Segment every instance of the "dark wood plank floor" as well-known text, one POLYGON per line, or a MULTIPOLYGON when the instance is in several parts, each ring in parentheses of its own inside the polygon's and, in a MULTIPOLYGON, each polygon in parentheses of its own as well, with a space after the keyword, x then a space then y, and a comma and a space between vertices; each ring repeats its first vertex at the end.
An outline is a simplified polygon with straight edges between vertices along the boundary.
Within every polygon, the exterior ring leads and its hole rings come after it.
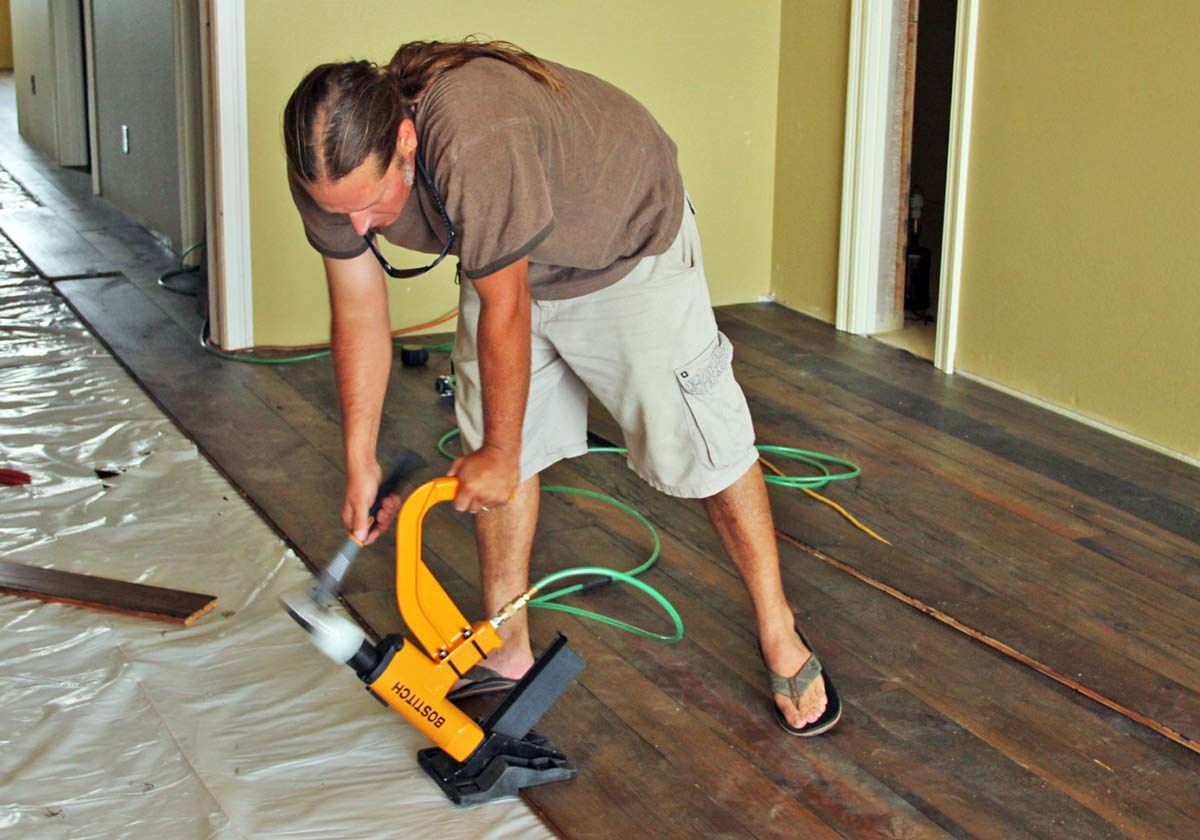
MULTIPOLYGON (((645 488, 614 456, 594 456, 553 467, 546 481, 612 491, 646 511, 664 532, 664 560, 651 579, 682 611, 689 637, 675 647, 654 645, 554 614, 533 616, 534 634, 544 642, 562 628, 589 663, 578 685, 552 712, 544 727, 581 763, 587 783, 533 791, 528 797, 558 830, 571 837, 601 837, 659 826, 662 836, 822 836, 821 831, 848 836, 1171 836, 1200 824, 1195 754, 820 561, 810 552, 783 543, 784 573, 792 599, 848 699, 848 716, 835 735, 812 743, 788 739, 772 723, 745 596, 696 504, 669 499, 645 488)), ((170 411, 304 555, 317 564, 335 548, 341 479, 332 373, 326 361, 269 369, 229 365, 202 354, 184 330, 137 287, 121 278, 61 283, 59 288, 170 411)), ((638 526, 574 496, 547 500, 535 553, 535 573, 587 559, 633 566, 649 547, 638 526)), ((395 370, 381 448, 415 447, 436 464, 433 446, 452 420, 432 390, 432 371, 395 370)), ((470 613, 478 613, 478 581, 468 520, 443 507, 432 513, 426 532, 428 561, 470 613)), ((825 508, 794 495, 772 492, 782 529, 802 534, 804 544, 863 565, 873 545, 825 508)), ((926 558, 894 525, 914 503, 899 497, 867 505, 871 492, 886 492, 867 464, 864 480, 831 493, 892 538, 913 568, 895 578, 899 588, 916 589, 926 558)), ((379 634, 403 629, 394 605, 389 550, 385 545, 358 567, 349 586, 349 603, 379 634)), ((779 428, 789 441, 863 458, 857 447, 837 447, 834 427, 801 416, 779 428)), ((985 610, 974 600, 994 591, 968 578, 969 556, 955 570, 959 601, 937 600, 951 614, 985 610)), ((649 623, 662 619, 617 589, 592 595, 593 606, 649 623)), ((1053 650, 1055 624, 1075 625, 1054 598, 1029 604, 1051 635, 1032 637, 1053 650)), ((1006 626, 990 628, 1012 645, 1006 626)), ((764 429, 783 421, 768 412, 764 429)))
MULTIPOLYGON (((543 644, 561 629, 587 662, 586 670, 541 725, 581 768, 577 781, 532 791, 526 798, 565 837, 1158 837, 1200 837, 1200 756, 1130 717, 1141 716, 1192 743, 1196 739, 1198 589, 1197 471, 961 379, 947 378, 907 355, 767 304, 720 310, 721 327, 736 341, 736 370, 750 398, 761 440, 827 451, 862 463, 865 476, 827 492, 893 542, 889 548, 859 533, 831 510, 794 491, 772 490, 788 596, 847 700, 846 718, 833 734, 810 742, 789 738, 775 726, 746 596, 697 504, 659 496, 635 478, 615 455, 595 455, 556 465, 545 480, 614 493, 647 513, 663 534, 663 560, 648 576, 684 616, 688 636, 676 646, 658 645, 553 612, 531 615, 535 639, 543 644), (1028 660, 1006 654, 862 580, 891 587, 1028 660), (1035 670, 1035 662, 1130 713, 1122 714, 1035 670)), ((170 266, 169 254, 111 250, 124 277, 58 283, 68 301, 157 401, 311 565, 320 566, 337 545, 343 476, 332 374, 327 359, 271 369, 224 362, 200 351, 190 303, 154 287, 154 273, 170 266)), ((649 550, 640 526, 585 498, 546 497, 534 557, 534 574, 586 560, 626 568, 649 550)), ((435 440, 454 420, 431 388, 434 371, 395 369, 388 397, 380 452, 414 447, 439 469, 435 440)), ((441 506, 427 520, 426 560, 470 616, 480 611, 470 519, 441 506)), ((364 556, 348 585, 347 602, 377 634, 403 629, 393 599, 390 539, 364 556)), ((588 595, 588 606, 644 623, 664 621, 647 604, 612 586, 588 595)), ((593 430, 614 438, 610 421, 597 411, 593 430)), ((88 218, 83 197, 63 220, 88 218)), ((0 164, 12 148, 0 137, 0 164)))

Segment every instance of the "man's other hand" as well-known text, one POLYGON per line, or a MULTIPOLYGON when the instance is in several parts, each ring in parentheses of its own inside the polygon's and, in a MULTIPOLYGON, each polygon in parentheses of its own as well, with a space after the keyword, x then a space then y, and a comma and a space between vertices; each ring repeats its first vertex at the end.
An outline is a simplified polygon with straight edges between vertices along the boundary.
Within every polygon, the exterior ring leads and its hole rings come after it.
POLYGON ((461 512, 480 513, 504 505, 513 498, 520 480, 519 453, 499 450, 486 444, 478 450, 454 461, 446 475, 459 478, 459 487, 454 500, 454 507, 461 512))

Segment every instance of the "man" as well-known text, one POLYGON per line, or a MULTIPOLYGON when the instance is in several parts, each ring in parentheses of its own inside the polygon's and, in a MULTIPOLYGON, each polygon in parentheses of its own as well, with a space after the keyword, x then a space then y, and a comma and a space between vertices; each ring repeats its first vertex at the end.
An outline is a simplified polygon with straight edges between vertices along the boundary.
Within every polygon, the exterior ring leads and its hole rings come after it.
MULTIPOLYGON (((827 676, 800 638, 782 588, 772 520, 745 399, 732 374, 730 344, 716 329, 707 291, 695 218, 678 170, 675 145, 648 112, 631 97, 592 75, 543 61, 506 42, 408 43, 382 68, 364 61, 317 66, 298 86, 285 110, 284 127, 292 192, 311 244, 323 255, 332 306, 334 361, 343 416, 348 479, 343 514, 347 529, 370 541, 389 525, 396 503, 388 504, 373 527, 366 516, 382 477, 374 452, 392 355, 385 275, 414 276, 388 267, 369 239, 377 232, 392 242, 421 252, 458 255, 461 275, 460 318, 453 357, 458 378, 456 408, 465 453, 449 470, 460 482, 455 508, 474 513, 486 611, 493 612, 526 588, 539 499, 538 473, 558 460, 586 452, 586 391, 594 393, 623 427, 630 468, 654 487, 674 496, 700 498, 753 600, 764 660, 771 672, 778 722, 793 735, 817 734, 836 724, 841 708, 827 676)), ((486 659, 500 678, 519 678, 533 662, 525 613, 501 627, 506 645, 486 659)))

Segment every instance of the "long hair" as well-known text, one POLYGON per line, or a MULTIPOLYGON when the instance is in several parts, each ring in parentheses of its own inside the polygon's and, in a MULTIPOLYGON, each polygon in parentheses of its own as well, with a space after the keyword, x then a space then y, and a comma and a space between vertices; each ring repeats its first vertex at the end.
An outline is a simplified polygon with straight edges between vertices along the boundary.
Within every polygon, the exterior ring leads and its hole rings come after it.
POLYGON ((402 45, 384 67, 364 60, 319 65, 307 74, 290 97, 284 111, 283 130, 289 171, 304 184, 325 180, 336 182, 374 156, 381 175, 392 162, 400 122, 439 76, 476 58, 490 57, 518 67, 534 79, 556 91, 564 90, 561 82, 541 60, 508 41, 479 41, 472 37, 459 42, 413 42, 402 45))

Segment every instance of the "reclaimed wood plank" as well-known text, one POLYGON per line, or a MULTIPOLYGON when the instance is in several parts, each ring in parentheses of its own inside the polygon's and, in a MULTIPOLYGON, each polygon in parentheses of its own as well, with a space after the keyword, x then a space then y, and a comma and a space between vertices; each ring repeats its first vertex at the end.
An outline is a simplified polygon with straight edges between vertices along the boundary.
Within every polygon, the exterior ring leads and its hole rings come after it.
POLYGON ((190 625, 211 610, 218 603, 215 596, 60 570, 44 568, 0 559, 0 592, 16 596, 186 625, 190 625))
POLYGON ((48 207, 8 210, 0 214, 0 229, 4 234, 43 277, 53 280, 95 276, 114 273, 117 267, 112 259, 104 255, 72 228, 60 220, 58 213, 48 207))

